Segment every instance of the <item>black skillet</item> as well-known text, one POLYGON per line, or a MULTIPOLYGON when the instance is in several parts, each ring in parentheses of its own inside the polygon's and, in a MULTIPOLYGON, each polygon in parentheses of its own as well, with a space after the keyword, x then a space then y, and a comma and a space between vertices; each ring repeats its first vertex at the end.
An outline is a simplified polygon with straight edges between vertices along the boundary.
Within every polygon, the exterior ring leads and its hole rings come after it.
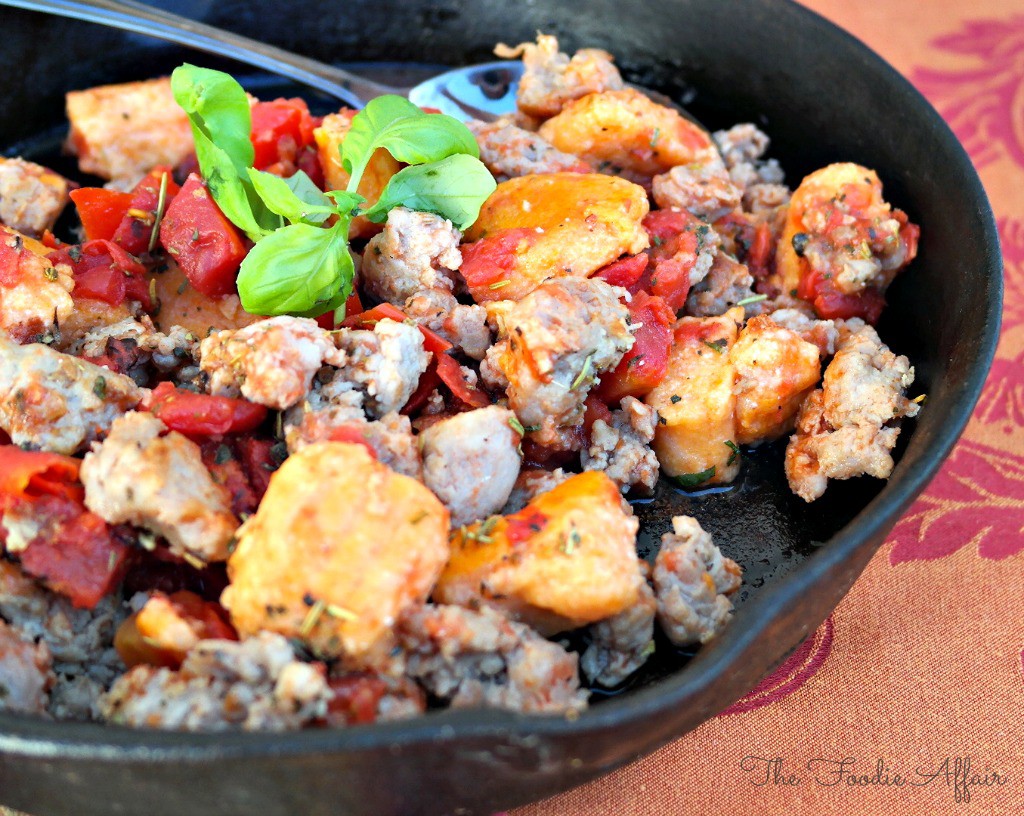
MULTIPOLYGON (((892 288, 880 332, 893 349, 908 355, 918 370, 915 390, 929 394, 922 415, 903 430, 897 468, 888 483, 861 479, 833 485, 819 502, 806 506, 786 489, 779 445, 748 455, 740 482, 731 490, 693 497, 666 488, 637 510, 643 519, 645 552, 667 527, 672 513, 691 512, 746 569, 739 609, 728 631, 693 657, 661 646, 651 666, 623 692, 600 699, 580 719, 534 718, 493 711, 442 712, 406 723, 284 734, 201 735, 145 732, 0 715, 0 802, 38 814, 188 816, 487 813, 563 791, 644 754, 698 725, 741 696, 823 620, 841 599, 903 511, 932 477, 967 422, 995 350, 1001 302, 1001 264, 997 235, 987 199, 967 156, 938 115, 898 74, 858 42, 804 8, 783 0, 666 0, 646 2, 591 0, 585 10, 558 0, 498 4, 465 0, 399 0, 289 3, 182 1, 173 10, 330 62, 405 61, 433 67, 487 61, 494 42, 532 40, 537 30, 558 34, 566 50, 595 45, 613 52, 631 81, 669 93, 712 128, 753 119, 773 137, 772 150, 793 179, 832 161, 853 160, 875 168, 885 183, 886 196, 923 227, 920 257, 892 288)), ((185 58, 237 71, 185 51, 95 26, 6 9, 0 11, 0 146, 8 153, 47 154, 61 130, 64 91, 164 74, 185 58)))

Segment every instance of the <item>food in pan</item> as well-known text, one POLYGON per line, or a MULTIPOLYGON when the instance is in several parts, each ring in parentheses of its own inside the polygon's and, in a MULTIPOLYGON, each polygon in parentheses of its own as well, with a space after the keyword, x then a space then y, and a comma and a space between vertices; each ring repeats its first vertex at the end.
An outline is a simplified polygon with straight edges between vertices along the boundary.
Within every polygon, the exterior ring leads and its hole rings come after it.
POLYGON ((743 468, 743 449, 787 437, 785 472, 796 495, 813 502, 833 479, 889 476, 900 419, 917 414, 910 362, 887 348, 874 329, 890 282, 916 255, 918 228, 882 197, 881 182, 871 170, 849 162, 820 169, 790 191, 761 131, 747 123, 713 134, 624 84, 608 53, 588 48, 570 57, 544 35, 513 50, 526 65, 515 115, 467 126, 393 96, 316 118, 300 99, 256 101, 227 75, 184 65, 167 78, 74 92, 68 96, 69 148, 100 182, 76 183, 21 157, 0 163, 0 708, 46 716, 168 729, 282 729, 347 725, 414 716, 433 706, 484 706, 572 716, 586 707, 590 688, 618 688, 659 648, 697 647, 728 626, 742 572, 693 517, 677 516, 650 563, 637 556, 638 522, 627 499, 651 495, 660 478, 681 491, 728 485, 743 468), (70 198, 81 226, 53 231, 70 198))

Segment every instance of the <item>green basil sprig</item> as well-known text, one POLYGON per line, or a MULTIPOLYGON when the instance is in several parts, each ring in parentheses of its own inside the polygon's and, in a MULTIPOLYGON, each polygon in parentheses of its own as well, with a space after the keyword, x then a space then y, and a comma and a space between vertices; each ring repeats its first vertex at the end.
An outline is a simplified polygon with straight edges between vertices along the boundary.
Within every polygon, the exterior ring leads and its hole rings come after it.
POLYGON ((362 214, 378 224, 386 220, 388 211, 399 206, 438 214, 464 230, 475 221, 484 202, 497 185, 481 162, 475 137, 461 122, 443 114, 428 114, 401 96, 384 96, 373 100, 354 117, 341 148, 342 165, 351 177, 346 190, 323 192, 301 171, 286 179, 254 169, 249 100, 240 85, 225 73, 184 64, 172 73, 172 91, 191 122, 201 172, 219 208, 256 244, 243 261, 237 282, 243 308, 254 314, 316 316, 342 307, 352 290, 354 270, 347 237, 351 218, 362 214), (366 200, 355 191, 374 152, 381 147, 407 166, 391 179, 376 204, 362 210, 366 200))

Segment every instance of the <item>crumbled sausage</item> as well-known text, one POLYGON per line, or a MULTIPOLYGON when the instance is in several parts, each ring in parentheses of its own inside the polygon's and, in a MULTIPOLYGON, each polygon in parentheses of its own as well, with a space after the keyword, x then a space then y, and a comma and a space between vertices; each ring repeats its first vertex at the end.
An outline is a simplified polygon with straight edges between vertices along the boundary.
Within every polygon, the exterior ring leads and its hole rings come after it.
POLYGON ((858 320, 848 320, 843 327, 835 356, 824 372, 822 388, 812 392, 805 402, 797 419, 797 429, 786 450, 786 473, 791 489, 808 503, 823 495, 829 479, 846 479, 861 475, 888 478, 894 466, 891 453, 900 432, 899 418, 916 416, 920 406, 906 398, 905 391, 914 382, 914 370, 905 356, 895 356, 881 340, 873 328, 858 320))
POLYGON ((475 612, 465 608, 445 605, 424 605, 413 610, 400 620, 397 630, 399 643, 406 653, 406 672, 427 688, 430 693, 449 702, 453 708, 484 706, 528 713, 564 713, 586 708, 587 692, 579 688, 578 657, 557 644, 546 640, 528 627, 511 621, 488 609, 475 612))
POLYGON ((371 418, 378 418, 390 412, 400 411, 417 387, 420 377, 428 367, 431 354, 424 349, 422 333, 415 327, 386 318, 375 323, 372 331, 342 329, 337 334, 337 343, 346 355, 346 362, 335 375, 335 379, 350 382, 366 395, 364 409, 371 418))
POLYGON ((581 451, 581 462, 585 470, 603 470, 626 494, 632 488, 637 488, 641 494, 650 495, 653 491, 659 475, 659 465, 657 457, 651 448, 657 425, 657 411, 634 397, 625 397, 622 401, 621 408, 613 411, 611 425, 602 419, 597 419, 592 426, 589 445, 581 451))
POLYGON ((81 469, 87 507, 110 524, 129 523, 146 528, 167 539, 172 552, 178 555, 189 554, 207 562, 226 560, 228 545, 239 523, 231 511, 230 495, 224 487, 214 482, 202 460, 199 446, 180 433, 168 432, 161 421, 148 413, 132 412, 115 421, 106 440, 85 456, 81 469))
POLYGON ((459 414, 435 423, 421 433, 419 438, 423 455, 423 481, 451 511, 451 524, 457 527, 488 516, 497 511, 507 502, 519 472, 521 458, 517 449, 520 437, 510 423, 515 422, 515 415, 505 408, 492 406, 459 414))
POLYGON ((201 640, 189 653, 179 670, 140 665, 123 675, 100 701, 103 718, 119 725, 187 731, 263 730, 274 731, 297 729, 325 716, 332 694, 321 667, 298 661, 286 638, 265 631, 245 641, 201 640))
POLYGON ((321 328, 312 319, 281 316, 261 321, 234 331, 229 330, 217 332, 203 340, 200 347, 201 369, 210 376, 211 393, 236 397, 242 395, 249 400, 269 407, 283 410, 299 402, 308 391, 314 374, 326 363, 336 366, 343 365, 347 356, 334 345, 329 332, 321 328))
POLYGON ((0 335, 0 428, 7 432, 15 444, 62 454, 74 454, 105 433, 115 419, 138 404, 143 393, 129 378, 40 344, 20 346, 0 335))
POLYGON ((480 148, 480 158, 499 182, 515 177, 541 173, 567 172, 591 172, 590 166, 577 156, 559 150, 538 134, 524 129, 504 119, 489 123, 474 121, 467 124, 476 137, 480 148))
POLYGON ((44 642, 34 643, 23 640, 15 630, 0 619, 0 711, 36 714, 46 713, 48 701, 48 691, 54 681, 49 650, 44 642))
POLYGON ((643 665, 654 650, 654 627, 657 605, 654 593, 649 584, 643 582, 637 603, 620 613, 590 626, 587 633, 588 644, 580 660, 581 669, 590 682, 606 687, 612 687, 620 684, 643 665))
POLYGON ((733 607, 727 596, 740 587, 742 571, 737 563, 724 556, 695 519, 687 516, 675 516, 673 520, 673 532, 665 534, 654 566, 653 579, 657 603, 657 619, 670 641, 678 646, 709 642, 730 620, 733 607))
POLYGON ((699 152, 691 162, 673 167, 666 173, 655 176, 652 183, 653 197, 660 208, 679 207, 708 222, 712 222, 734 210, 741 202, 742 190, 734 184, 717 150, 712 146, 699 152))
POLYGON ((557 115, 566 103, 592 93, 623 88, 624 84, 610 54, 600 49, 580 49, 571 58, 558 50, 558 41, 554 36, 538 34, 537 43, 523 43, 513 48, 500 43, 494 52, 503 59, 511 59, 522 56, 526 71, 518 83, 517 104, 520 110, 529 116, 542 119, 557 115))
POLYGON ((540 444, 566 449, 578 446, 570 431, 582 423, 585 398, 601 373, 614 368, 634 341, 626 320, 629 311, 618 301, 621 291, 599 279, 558 278, 546 282, 506 311, 500 319, 501 339, 486 353, 489 365, 502 371, 508 382, 509 404, 533 439, 540 444))

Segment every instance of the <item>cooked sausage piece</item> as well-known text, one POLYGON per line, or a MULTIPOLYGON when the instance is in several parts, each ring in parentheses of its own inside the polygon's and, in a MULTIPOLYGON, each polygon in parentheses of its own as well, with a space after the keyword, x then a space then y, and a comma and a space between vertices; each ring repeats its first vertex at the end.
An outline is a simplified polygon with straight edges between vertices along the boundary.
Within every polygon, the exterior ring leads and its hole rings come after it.
POLYGON ((459 247, 462 235, 451 222, 436 215, 398 207, 390 211, 383 231, 371 239, 367 245, 360 270, 360 278, 367 290, 378 298, 402 307, 408 299, 422 290, 439 290, 450 294, 453 289, 453 272, 463 263, 459 247))
POLYGON ((386 318, 377 322, 371 331, 342 329, 336 333, 337 342, 346 357, 345 365, 335 374, 335 379, 350 382, 366 395, 364 407, 369 417, 378 418, 401 409, 415 390, 421 376, 428 367, 431 354, 424 349, 423 336, 417 327, 386 318))
POLYGON ((905 391, 914 382, 914 370, 906 357, 894 355, 880 339, 874 329, 857 319, 846 321, 835 356, 824 372, 822 388, 811 393, 799 413, 796 431, 786 450, 786 472, 791 489, 808 503, 824 494, 828 479, 846 479, 861 475, 888 478, 894 466, 891 453, 900 432, 898 421, 903 417, 914 417, 920 405, 906 398, 905 391))
POLYGON ((508 500, 501 512, 506 516, 520 511, 531 501, 539 495, 551 490, 572 476, 561 468, 550 471, 536 468, 527 468, 521 470, 508 500))
POLYGON ((547 635, 569 630, 613 616, 636 603, 643 579, 634 546, 639 522, 624 504, 617 487, 604 473, 586 472, 575 475, 532 501, 522 510, 511 516, 495 516, 457 531, 451 538, 452 555, 433 594, 438 601, 472 607, 487 606, 498 609, 547 635))
POLYGON ((199 446, 178 432, 168 431, 160 420, 148 413, 132 412, 114 421, 106 440, 85 456, 81 469, 87 507, 110 524, 130 523, 147 529, 167 539, 172 553, 193 556, 205 562, 223 561, 227 558, 229 543, 240 522, 232 513, 229 491, 214 482, 202 460, 199 446))
POLYGON ((52 229, 57 219, 69 200, 69 184, 65 178, 39 165, 20 158, 0 158, 0 223, 20 232, 36 237, 40 236, 45 230, 52 229))
POLYGON ((572 432, 582 422, 586 397, 601 373, 613 369, 634 341, 627 322, 628 310, 618 301, 622 290, 610 286, 600 279, 559 278, 547 282, 503 313, 498 320, 501 339, 487 353, 486 362, 493 368, 500 371, 508 382, 509 403, 533 440, 541 444, 562 449, 570 449, 580 444, 572 432))
POLYGON ((423 457, 423 481, 449 509, 453 528, 487 517, 501 509, 508 499, 519 473, 521 458, 518 448, 520 435, 511 425, 516 422, 514 413, 497 405, 458 414, 435 423, 421 433, 419 439, 423 457))
POLYGON ((581 49, 570 58, 559 50, 555 36, 538 34, 537 43, 522 43, 513 48, 500 43, 494 52, 503 59, 511 59, 522 56, 525 68, 517 90, 517 105, 525 115, 538 119, 548 118, 558 113, 567 102, 591 93, 622 88, 624 84, 610 54, 600 49, 581 49))
POLYGON ((645 580, 640 586, 640 592, 636 603, 616 615, 594 624, 588 629, 587 636, 588 645, 580 660, 581 669, 590 682, 606 687, 619 685, 642 666, 654 651, 654 624, 657 606, 654 592, 645 580))
POLYGON ((97 87, 66 94, 66 111, 71 127, 67 143, 72 153, 78 156, 80 170, 111 180, 127 180, 130 184, 157 165, 177 166, 193 151, 193 139, 187 115, 174 99, 170 85, 170 78, 166 78, 97 87))
POLYGON ((104 435, 115 419, 136 406, 143 395, 132 379, 37 343, 21 346, 0 335, 0 426, 16 444, 51 452, 70 455, 82 450, 92 441, 104 435))
POLYGON ((657 603, 657 620, 673 645, 681 646, 707 642, 725 627, 730 619, 733 607, 727 596, 740 587, 742 571, 737 563, 724 556, 695 519, 687 516, 675 516, 673 520, 673 532, 664 534, 654 568, 653 579, 657 603))
POLYGON ((238 546, 228 562, 230 583, 221 600, 243 638, 265 629, 305 642, 320 656, 343 656, 356 663, 379 656, 390 648, 393 623, 403 611, 425 601, 448 557, 449 513, 439 500, 420 482, 394 472, 375 460, 362 444, 329 442, 310 445, 289 457, 273 476, 258 510, 239 531, 238 546))
POLYGON ((16 630, 0 619, 0 711, 34 714, 45 714, 47 710, 48 692, 54 681, 49 650, 44 643, 32 643, 21 638, 16 630))
POLYGON ((625 494, 635 487, 640 494, 652 494, 659 475, 658 458, 650 447, 655 435, 658 417, 656 410, 633 397, 626 397, 622 400, 620 409, 613 411, 611 424, 599 418, 592 425, 589 445, 581 451, 581 462, 584 469, 604 471, 620 488, 625 494))
POLYGON ((741 302, 753 296, 752 288, 754 280, 747 267, 720 249, 716 254, 706 277, 694 285, 687 298, 685 311, 689 315, 707 317, 721 315, 741 302))
POLYGON ((411 610, 398 622, 398 642, 405 652, 406 672, 427 688, 430 693, 449 702, 453 708, 486 706, 528 713, 563 713, 585 709, 588 693, 579 688, 578 657, 556 643, 546 640, 526 626, 511 621, 488 609, 473 611, 461 607, 441 605, 422 605, 411 610))
POLYGON ((210 391, 215 394, 237 397, 241 394, 249 400, 269 407, 283 410, 299 402, 309 390, 313 376, 324 363, 337 366, 344 365, 347 356, 335 346, 330 333, 320 327, 312 319, 281 316, 261 321, 238 330, 217 332, 203 339, 200 347, 201 369, 210 376, 210 391))
POLYGON ((325 716, 332 696, 323 668, 299 661, 285 637, 264 631, 243 642, 224 640, 202 640, 192 648, 179 670, 140 665, 120 677, 100 703, 103 718, 114 724, 145 728, 188 731, 262 730, 275 731, 297 729, 325 716))
POLYGON ((0 225, 0 336, 7 335, 20 342, 42 339, 48 335, 55 339, 59 336, 60 327, 73 313, 75 307, 70 292, 75 288, 68 267, 63 265, 54 266, 45 256, 47 249, 41 244, 13 230, 0 225))
POLYGON ((489 123, 474 121, 467 124, 476 137, 480 150, 480 158, 499 182, 516 177, 534 174, 562 172, 591 172, 590 166, 577 156, 559 150, 538 134, 524 129, 504 119, 489 123))
POLYGON ((727 214, 740 205, 743 191, 734 184, 717 150, 712 146, 698 151, 690 162, 672 167, 667 173, 656 175, 652 183, 653 197, 660 208, 679 207, 708 222, 712 222, 727 214))

